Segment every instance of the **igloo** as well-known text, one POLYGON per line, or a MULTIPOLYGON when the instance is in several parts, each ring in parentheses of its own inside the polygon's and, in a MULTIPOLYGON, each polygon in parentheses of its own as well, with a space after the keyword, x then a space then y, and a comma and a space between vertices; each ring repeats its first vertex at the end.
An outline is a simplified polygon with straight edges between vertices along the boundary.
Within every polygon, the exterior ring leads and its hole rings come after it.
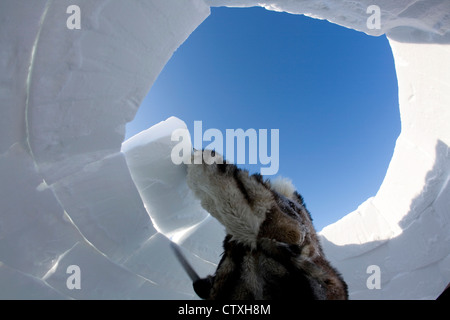
POLYGON ((222 228, 202 210, 185 185, 183 168, 169 163, 171 130, 185 126, 181 119, 171 118, 139 134, 123 144, 126 123, 132 120, 142 100, 173 53, 209 14, 211 6, 249 7, 262 6, 269 10, 308 15, 376 36, 386 34, 393 52, 399 87, 399 104, 402 128, 385 178, 377 194, 365 202, 356 210, 320 232, 324 250, 348 282, 351 299, 435 299, 450 281, 450 108, 450 5, 449 1, 329 0, 320 1, 186 0, 119 1, 97 0, 26 1, 4 0, 0 5, 1 90, 2 112, 0 123, 0 297, 4 299, 196 299, 190 283, 169 248, 169 237, 180 244, 187 257, 201 276, 212 272, 219 256, 222 228), (380 28, 369 29, 370 5, 380 9, 380 28), (81 23, 79 29, 69 27, 72 4, 80 9, 81 23), (381 276, 379 289, 368 285, 372 267, 377 266, 381 276))

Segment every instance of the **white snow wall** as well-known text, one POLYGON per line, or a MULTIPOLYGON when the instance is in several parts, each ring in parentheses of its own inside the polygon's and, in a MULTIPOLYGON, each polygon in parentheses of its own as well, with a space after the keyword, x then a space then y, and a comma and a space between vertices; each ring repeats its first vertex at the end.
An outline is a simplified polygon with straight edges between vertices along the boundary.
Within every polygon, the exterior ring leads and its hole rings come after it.
MULTIPOLYGON (((143 1, 89 0, 3 0, 0 4, 0 102, 0 298, 80 298, 85 299, 144 298, 192 298, 193 294, 188 280, 166 247, 168 240, 155 229, 131 176, 121 149, 126 123, 132 120, 142 100, 173 53, 209 14, 209 6, 263 6, 270 10, 309 15, 373 35, 387 34, 393 51, 399 86, 399 96, 402 127, 386 177, 376 196, 363 203, 360 208, 321 232, 324 249, 349 284, 351 298, 384 299, 435 298, 450 281, 450 185, 449 181, 450 165, 450 2, 445 0, 277 1, 150 0, 143 1), (78 5, 81 9, 81 30, 69 30, 66 26, 68 5, 78 5), (381 30, 367 30, 368 5, 378 5, 381 9, 381 30), (381 289, 368 290, 366 267, 377 264, 381 271, 381 289), (78 265, 81 271, 81 289, 69 289, 67 283, 69 265, 78 265)), ((215 268, 201 258, 202 251, 189 256, 202 275, 215 268)), ((194 252, 196 242, 205 242, 207 228, 199 228, 184 246, 194 252)))

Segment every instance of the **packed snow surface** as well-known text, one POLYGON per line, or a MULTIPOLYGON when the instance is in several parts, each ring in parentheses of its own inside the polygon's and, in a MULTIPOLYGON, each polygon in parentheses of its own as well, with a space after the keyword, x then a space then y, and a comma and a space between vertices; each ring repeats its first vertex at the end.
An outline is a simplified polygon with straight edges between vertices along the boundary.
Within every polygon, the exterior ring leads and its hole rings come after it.
POLYGON ((319 232, 325 252, 347 281, 351 299, 435 299, 450 281, 450 6, 450 1, 332 0, 311 1, 193 0, 112 1, 104 0, 41 0, 27 1, 3 0, 0 5, 0 83, 1 116, 0 124, 0 298, 45 299, 196 299, 189 279, 170 250, 169 241, 178 242, 198 273, 203 276, 213 272, 219 258, 225 229, 203 210, 186 185, 184 165, 174 165, 169 157, 172 148, 171 131, 186 127, 182 120, 173 117, 123 142, 126 123, 132 120, 142 100, 173 53, 210 13, 210 6, 262 6, 269 10, 308 15, 376 36, 386 33, 393 52, 399 87, 399 103, 402 127, 388 171, 379 191, 356 210, 319 232), (82 11, 81 29, 69 29, 67 7, 77 5, 82 11), (368 8, 371 4, 380 7, 381 20, 380 29, 368 29, 368 8), (374 269, 378 267, 381 282, 378 289, 368 285, 374 269))

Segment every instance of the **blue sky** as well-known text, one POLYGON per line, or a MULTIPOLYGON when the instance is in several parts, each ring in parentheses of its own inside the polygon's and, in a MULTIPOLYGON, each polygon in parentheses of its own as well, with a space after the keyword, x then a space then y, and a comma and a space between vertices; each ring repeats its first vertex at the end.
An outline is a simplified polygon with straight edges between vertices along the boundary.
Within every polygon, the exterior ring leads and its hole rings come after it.
MULTIPOLYGON (((127 124, 127 138, 171 116, 175 116, 185 121, 192 135, 195 120, 202 121, 203 129, 216 128, 225 134, 225 129, 279 129, 279 175, 289 177, 302 195, 313 218, 315 227, 319 230, 357 208, 363 201, 376 194, 387 170, 400 129, 397 83, 391 50, 385 36, 373 37, 326 22, 302 16, 271 12, 261 8, 212 8, 211 14, 176 52, 161 73, 142 104, 133 122, 127 124)), ((243 165, 252 172, 259 172, 260 165, 243 165)))

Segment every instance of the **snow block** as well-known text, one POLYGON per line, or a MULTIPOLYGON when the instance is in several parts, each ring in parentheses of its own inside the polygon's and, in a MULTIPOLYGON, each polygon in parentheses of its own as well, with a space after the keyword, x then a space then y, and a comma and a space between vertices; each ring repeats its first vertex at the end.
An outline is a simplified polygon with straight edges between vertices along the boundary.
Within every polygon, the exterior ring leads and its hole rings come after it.
MULTIPOLYGON (((186 295, 185 298, 197 298, 192 286, 192 281, 183 269, 170 247, 170 240, 161 234, 157 234, 147 241, 140 250, 127 260, 124 264, 128 269, 168 290, 186 295)), ((200 277, 204 277, 211 274, 215 271, 216 266, 197 257, 188 251, 184 250, 184 254, 200 277)))
POLYGON ((379 290, 377 299, 390 299, 394 300, 403 299, 405 300, 410 299, 418 299, 418 294, 420 291, 420 299, 425 299, 432 300, 436 299, 443 290, 442 285, 446 282, 446 280, 439 271, 438 265, 434 264, 428 265, 430 266, 415 270, 397 274, 391 282, 384 287, 384 290, 379 290), (439 294, 435 292, 439 290, 439 294), (442 288, 438 290, 435 288, 442 288))
POLYGON ((41 16, 45 9, 45 1, 19 2, 12 0, 7 0, 2 2, 2 8, 0 11, 0 21, 2 21, 2 31, 0 35, 0 46, 2 49, 0 55, 0 84, 0 99, 2 106, 2 115, 0 118, 0 126, 1 130, 0 139, 0 154, 4 153, 15 143, 25 141, 26 137, 26 124, 24 116, 27 109, 27 80, 30 63, 30 59, 34 44, 39 28, 41 16))
POLYGON ((29 141, 35 158, 48 184, 79 170, 88 163, 99 160, 112 153, 118 152, 124 137, 126 122, 131 121, 153 82, 175 50, 209 13, 209 8, 198 1, 133 1, 127 3, 118 1, 63 0, 50 2, 42 16, 37 41, 32 59, 32 68, 29 75, 28 109, 29 141), (75 4, 83 8, 81 30, 70 30, 66 24, 69 16, 66 12, 68 6, 75 4))
MULTIPOLYGON (((122 148, 124 154, 134 182, 138 189, 145 206, 157 229, 169 237, 173 234, 189 228, 203 220, 208 214, 201 206, 199 202, 188 187, 186 181, 186 168, 184 164, 177 165, 173 163, 171 156, 172 149, 179 141, 171 141, 172 132, 178 129, 187 129, 185 123, 174 117, 165 120, 125 141, 122 148)), ((190 146, 190 141, 185 142, 190 146)))
MULTIPOLYGON (((430 4, 422 1, 412 0, 393 1, 389 0, 334 0, 312 1, 272 0, 263 2, 256 0, 205 0, 206 3, 213 7, 225 6, 230 7, 249 7, 260 6, 272 11, 282 12, 286 12, 294 14, 303 14, 312 18, 323 19, 342 26, 360 31, 375 36, 379 36, 399 27, 409 30, 413 29, 416 33, 414 37, 409 42, 424 34, 417 34, 417 30, 426 30, 426 36, 436 35, 433 41, 438 41, 444 35, 449 34, 450 28, 448 21, 449 3, 444 1, 434 1, 430 4), (367 9, 374 4, 380 8, 380 12, 381 22, 379 28, 368 28, 367 24, 367 20, 374 12, 367 9)), ((403 33, 399 33, 398 37, 402 37, 403 33)))
POLYGON ((173 294, 120 266, 114 263, 98 252, 95 248, 85 243, 78 243, 70 249, 60 258, 56 267, 46 278, 46 282, 51 286, 67 296, 77 299, 124 299, 136 297, 136 291, 146 292, 147 296, 140 298, 153 299, 162 299, 172 297, 173 294))
POLYGON ((65 205, 65 210, 85 238, 98 249, 114 261, 120 261, 139 248, 141 244, 157 232, 154 228, 140 198, 136 188, 129 174, 125 159, 122 153, 117 153, 101 160, 88 164, 80 171, 62 179, 51 186, 58 198, 65 205))
POLYGON ((27 273, 35 277, 43 277, 53 265, 59 256, 78 241, 84 240, 73 224, 65 218, 64 211, 54 194, 49 189, 42 187, 43 181, 37 172, 32 160, 23 148, 18 144, 14 144, 5 154, 0 157, 0 202, 1 211, 0 218, 0 261, 13 268, 23 273, 27 273))
POLYGON ((440 230, 441 226, 437 216, 432 208, 428 208, 403 231, 403 234, 391 240, 388 245, 390 252, 395 253, 395 256, 391 256, 385 267, 395 273, 399 273, 422 268, 435 262, 450 254, 450 248, 449 235, 441 232, 433 232, 433 230, 440 230))
POLYGON ((449 226, 450 224, 450 216, 449 212, 450 204, 450 176, 448 176, 445 184, 441 191, 438 193, 437 197, 433 203, 433 207, 436 213, 439 217, 439 221, 442 225, 449 226))
POLYGON ((219 263, 222 254, 224 250, 222 245, 226 235, 225 227, 221 224, 213 217, 209 215, 206 219, 184 233, 181 236, 176 242, 186 249, 202 259, 216 265, 219 263), (204 240, 208 238, 208 242, 204 240))
MULTIPOLYGON (((322 236, 333 238, 333 244, 341 246, 351 244, 365 244, 376 241, 382 241, 387 239, 394 235, 395 231, 391 227, 387 220, 380 215, 378 209, 373 203, 373 198, 371 198, 359 206, 357 210, 345 216, 335 224, 325 227, 321 232, 322 236)), ((361 251, 362 247, 354 247, 359 251, 355 252, 348 252, 344 254, 341 252, 339 256, 341 259, 350 256, 362 254, 365 251, 361 251)), ((373 248, 368 248, 366 245, 365 250, 372 250, 373 248)))
POLYGON ((44 300, 48 299, 55 300, 64 300, 69 298, 58 292, 44 281, 40 279, 11 268, 0 262, 0 299, 5 300, 13 300, 17 299, 26 300, 33 300, 40 299, 44 300))

